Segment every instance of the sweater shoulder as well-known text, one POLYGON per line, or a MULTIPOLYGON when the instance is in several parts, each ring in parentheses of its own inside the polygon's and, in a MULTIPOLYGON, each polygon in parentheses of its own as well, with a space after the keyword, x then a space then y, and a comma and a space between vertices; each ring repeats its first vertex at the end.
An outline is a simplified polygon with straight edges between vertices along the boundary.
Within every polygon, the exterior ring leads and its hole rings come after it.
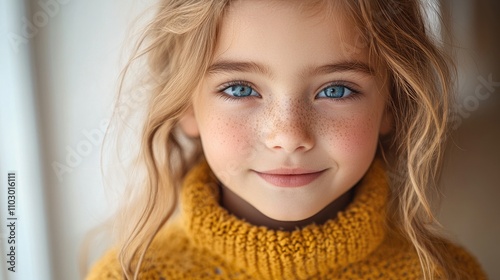
POLYGON ((464 279, 471 279, 486 280, 487 278, 486 274, 483 269, 476 257, 463 247, 457 244, 450 241, 446 241, 446 245, 448 252, 454 263, 456 267, 460 270, 461 274, 464 275, 464 279))
MULTIPOLYGON (((422 279, 422 269, 418 255, 414 247, 405 239, 401 235, 394 234, 387 237, 383 244, 364 262, 369 262, 369 267, 380 268, 385 268, 384 272, 386 279, 422 279)), ((435 240, 436 245, 435 249, 441 253, 441 256, 445 261, 447 267, 438 268, 435 275, 436 279, 448 279, 448 276, 443 276, 445 270, 454 275, 452 279, 472 279, 485 280, 487 277, 481 266, 475 257, 467 250, 463 247, 449 240, 439 238, 435 240)))
MULTIPOLYGON (((423 273, 419 258, 417 252, 410 242, 398 234, 393 233, 388 235, 380 247, 376 250, 366 259, 356 266, 371 267, 375 274, 380 275, 381 279, 422 279, 423 273)), ((435 240, 436 245, 435 249, 439 251, 447 266, 438 268, 435 275, 436 279, 450 279, 442 272, 447 271, 453 276, 452 279, 477 279, 482 280, 488 278, 476 258, 463 247, 446 239, 439 238, 435 240)), ((354 266, 353 271, 357 271, 354 266)))
MULTIPOLYGON (((193 246, 185 231, 178 221, 169 224, 160 230, 147 250, 140 268, 139 279, 186 279, 194 277, 195 274, 197 279, 226 279, 221 274, 223 270, 221 260, 196 246, 193 246)), ((117 250, 113 249, 106 253, 93 267, 85 280, 93 280, 102 279, 106 280, 123 279, 121 268, 117 256, 117 250)))
MULTIPOLYGON (((140 279, 156 279, 172 270, 170 267, 182 262, 188 257, 190 250, 187 250, 188 240, 180 227, 175 223, 171 223, 160 230, 153 240, 144 257, 139 276, 140 279)), ((118 257, 118 250, 114 248, 108 251, 93 265, 85 280, 108 280, 123 279, 122 269, 118 257)))
POLYGON ((102 256, 93 266, 87 275, 85 279, 88 280, 114 280, 123 279, 119 262, 117 256, 117 252, 115 249, 111 249, 102 256))

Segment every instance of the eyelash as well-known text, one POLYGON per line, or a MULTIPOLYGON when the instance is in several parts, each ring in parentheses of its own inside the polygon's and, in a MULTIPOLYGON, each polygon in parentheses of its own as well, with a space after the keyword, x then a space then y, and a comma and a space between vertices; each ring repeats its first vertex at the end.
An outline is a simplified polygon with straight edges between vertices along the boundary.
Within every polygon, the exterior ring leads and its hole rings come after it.
MULTIPOLYGON (((254 97, 254 98, 257 96, 234 97, 224 93, 225 90, 232 86, 245 86, 250 88, 257 93, 254 86, 250 83, 246 81, 231 81, 220 86, 218 90, 217 89, 218 96, 222 99, 226 101, 242 101, 247 98, 254 97)), ((317 95, 324 90, 329 87, 340 86, 344 87, 353 93, 346 97, 338 98, 324 98, 334 102, 344 102, 355 99, 360 98, 361 92, 352 88, 349 84, 351 83, 344 81, 337 81, 328 84, 320 89, 316 95, 317 95)), ((315 95, 315 99, 319 99, 316 97, 315 95)))
POLYGON ((334 102, 346 102, 348 101, 357 99, 361 97, 361 92, 357 90, 353 89, 353 87, 350 82, 344 81, 337 81, 329 83, 325 86, 322 87, 318 92, 315 97, 315 99, 319 99, 316 96, 324 90, 330 87, 340 86, 345 88, 350 91, 351 91, 351 94, 346 97, 336 98, 325 98, 329 101, 334 102))
POLYGON ((217 91, 219 97, 226 101, 241 101, 244 99, 254 97, 256 96, 236 97, 234 97, 224 93, 225 90, 232 86, 238 86, 240 85, 249 87, 253 90, 258 93, 255 89, 255 87, 250 83, 246 81, 231 81, 220 86, 218 90, 217 91))

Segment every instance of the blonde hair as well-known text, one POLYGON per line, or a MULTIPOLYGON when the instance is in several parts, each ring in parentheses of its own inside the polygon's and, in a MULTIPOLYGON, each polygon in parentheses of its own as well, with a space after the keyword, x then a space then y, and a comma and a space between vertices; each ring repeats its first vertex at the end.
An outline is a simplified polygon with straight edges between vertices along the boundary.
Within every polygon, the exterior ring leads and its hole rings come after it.
MULTIPOLYGON (((388 108, 393 115, 394 131, 382 144, 388 160, 391 183, 390 224, 411 242, 419 257, 425 279, 432 279, 437 275, 449 279, 463 279, 463 272, 446 251, 443 240, 436 232, 436 223, 430 202, 438 175, 448 126, 447 116, 451 95, 451 77, 450 64, 426 28, 420 1, 358 0, 354 1, 343 1, 343 6, 363 35, 363 41, 367 43, 371 58, 382 64, 390 78, 391 92, 388 108)), ((193 149, 189 149, 177 124, 189 106, 192 94, 211 62, 221 20, 231 0, 162 0, 158 12, 145 30, 135 49, 135 53, 123 73, 124 80, 133 62, 146 58, 152 86, 148 92, 147 115, 143 124, 141 144, 137 157, 136 166, 144 168, 145 174, 143 184, 131 186, 136 192, 122 208, 119 247, 119 260, 126 279, 137 279, 143 257, 159 229, 173 217, 177 206, 179 188, 186 173, 203 155, 199 141, 195 139, 189 139, 193 149)), ((315 2, 333 2, 327 0, 315 2)))

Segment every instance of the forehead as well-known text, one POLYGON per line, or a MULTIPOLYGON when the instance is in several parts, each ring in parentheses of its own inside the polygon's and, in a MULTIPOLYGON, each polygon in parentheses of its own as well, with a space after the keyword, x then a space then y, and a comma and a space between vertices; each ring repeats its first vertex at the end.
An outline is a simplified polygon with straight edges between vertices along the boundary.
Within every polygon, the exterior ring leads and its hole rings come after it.
POLYGON ((233 59, 243 59, 265 61, 275 60, 283 62, 291 60, 297 63, 318 64, 325 63, 325 60, 355 60, 368 63, 368 49, 361 33, 340 5, 313 4, 303 5, 304 1, 269 1, 257 0, 255 1, 235 1, 230 4, 221 23, 214 60, 224 58, 233 59))

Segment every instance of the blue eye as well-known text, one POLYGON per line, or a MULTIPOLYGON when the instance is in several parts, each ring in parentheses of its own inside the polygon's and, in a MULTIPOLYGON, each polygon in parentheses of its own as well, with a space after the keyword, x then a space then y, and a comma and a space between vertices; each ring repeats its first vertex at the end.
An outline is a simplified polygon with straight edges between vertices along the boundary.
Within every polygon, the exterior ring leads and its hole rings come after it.
POLYGON ((222 92, 226 93, 230 97, 243 97, 254 96, 258 96, 258 93, 250 86, 242 84, 235 84, 227 87, 222 90, 222 92))
POLYGON ((337 99, 344 98, 354 93, 353 91, 346 87, 341 85, 333 85, 326 87, 319 92, 318 97, 324 97, 333 99, 337 99))

